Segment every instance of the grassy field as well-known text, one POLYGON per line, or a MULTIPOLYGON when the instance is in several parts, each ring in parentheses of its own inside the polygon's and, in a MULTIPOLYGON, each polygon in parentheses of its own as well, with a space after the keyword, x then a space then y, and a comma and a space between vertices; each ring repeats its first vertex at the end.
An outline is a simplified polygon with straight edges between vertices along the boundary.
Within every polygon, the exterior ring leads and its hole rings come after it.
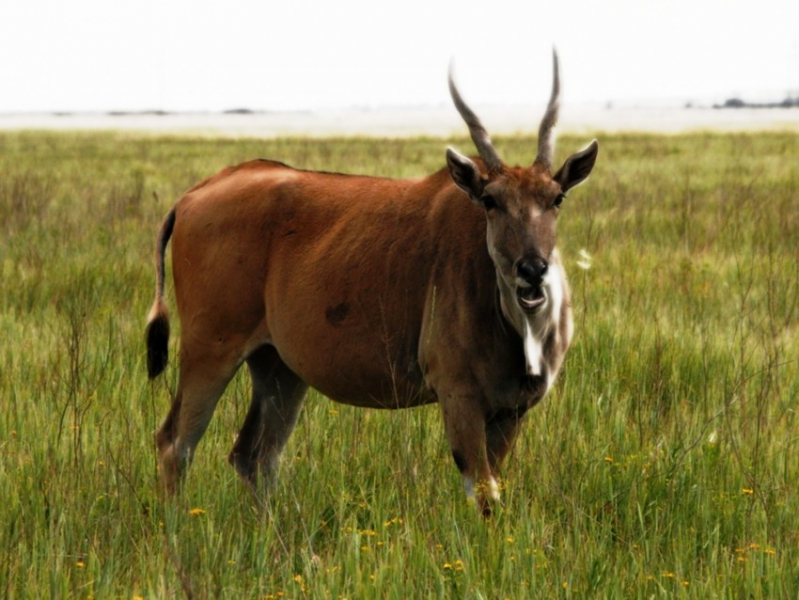
MULTIPOLYGON (((421 176, 443 167, 446 142, 472 153, 468 140, 224 140, 101 134, 1 133, 0 146, 0 597, 7 598, 334 598, 788 598, 799 598, 799 340, 799 146, 795 135, 602 136, 599 162, 589 183, 571 193, 559 220, 560 246, 574 291, 576 336, 560 381, 546 400, 529 414, 523 433, 505 467, 503 506, 491 521, 482 521, 464 497, 435 406, 396 412, 367 411, 336 405, 312 393, 283 458, 280 484, 260 511, 225 460, 249 403, 248 381, 242 373, 224 395, 179 499, 164 503, 157 494, 153 434, 165 415, 176 380, 174 358, 164 378, 151 385, 146 378, 143 330, 153 291, 153 244, 162 217, 184 189, 227 165, 256 157, 276 158, 300 167, 401 177, 421 176)), ((506 162, 525 164, 535 155, 534 139, 495 140, 506 162)), ((560 139, 561 157, 589 140, 560 139)))

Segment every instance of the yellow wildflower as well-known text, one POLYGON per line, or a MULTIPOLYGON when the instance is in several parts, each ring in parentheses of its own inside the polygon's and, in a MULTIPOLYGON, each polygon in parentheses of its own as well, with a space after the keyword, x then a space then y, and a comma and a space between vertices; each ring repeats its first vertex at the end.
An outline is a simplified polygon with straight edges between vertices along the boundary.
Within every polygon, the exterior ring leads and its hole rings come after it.
POLYGON ((189 510, 189 514, 192 516, 200 516, 206 514, 206 512, 204 509, 196 507, 189 510))

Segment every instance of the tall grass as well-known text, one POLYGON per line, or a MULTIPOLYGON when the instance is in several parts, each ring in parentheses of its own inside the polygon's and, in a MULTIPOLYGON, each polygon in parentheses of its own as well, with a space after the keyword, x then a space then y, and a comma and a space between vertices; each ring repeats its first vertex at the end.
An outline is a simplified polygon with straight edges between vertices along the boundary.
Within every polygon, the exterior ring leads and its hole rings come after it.
MULTIPOLYGON (((225 166, 262 155, 300 167, 400 177, 422 176, 442 167, 446 142, 468 150, 468 140, 219 140, 103 134, 3 133, 0 141, 0 596, 9 598, 74 597, 376 598, 799 597, 798 425, 799 147, 793 135, 603 136, 598 164, 589 183, 571 194, 560 216, 560 243, 574 291, 577 336, 557 387, 531 414, 505 469, 503 505, 491 521, 482 521, 464 498, 459 476, 450 459, 436 406, 397 412, 366 411, 330 403, 312 392, 282 461, 279 485, 260 509, 224 461, 249 404, 248 380, 240 374, 225 393, 179 499, 165 503, 157 494, 153 434, 165 415, 176 381, 174 361, 163 379, 150 385, 145 374, 143 328, 153 291, 152 245, 160 220, 184 189, 225 166)), ((534 156, 534 140, 514 137, 495 142, 508 163, 526 164, 534 156)), ((566 138, 558 147, 575 150, 580 141, 566 138)))

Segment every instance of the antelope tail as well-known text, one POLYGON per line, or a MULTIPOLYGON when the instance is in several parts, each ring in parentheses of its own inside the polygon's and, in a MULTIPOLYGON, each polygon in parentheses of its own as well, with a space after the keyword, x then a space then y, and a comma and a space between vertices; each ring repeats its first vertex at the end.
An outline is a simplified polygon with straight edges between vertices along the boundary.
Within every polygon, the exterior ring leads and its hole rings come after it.
POLYGON ((156 260, 156 295, 148 317, 146 330, 147 360, 148 375, 151 380, 156 377, 165 369, 168 359, 168 342, 170 333, 169 314, 164 298, 165 260, 166 247, 172 234, 175 221, 175 211, 173 207, 166 217, 163 223, 157 239, 155 256, 156 260))

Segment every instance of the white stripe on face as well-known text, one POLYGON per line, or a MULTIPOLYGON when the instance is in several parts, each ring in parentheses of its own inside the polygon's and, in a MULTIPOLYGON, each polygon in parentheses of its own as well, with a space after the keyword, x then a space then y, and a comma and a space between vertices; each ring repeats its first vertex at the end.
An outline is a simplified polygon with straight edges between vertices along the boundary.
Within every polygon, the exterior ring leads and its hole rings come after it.
POLYGON ((548 321, 557 328, 560 320, 561 305, 563 301, 564 293, 563 284, 564 286, 564 278, 557 257, 557 253, 553 252, 553 259, 547 272, 544 278, 544 285, 547 289, 550 305, 548 308, 548 321))
MULTIPOLYGON (((543 344, 545 339, 554 328, 557 332, 561 315, 561 308, 564 296, 564 278, 555 253, 552 264, 544 278, 543 284, 547 298, 547 303, 542 310, 531 316, 522 315, 524 329, 522 333, 527 376, 541 376, 543 369, 543 344)), ((552 378, 552 373, 548 373, 548 388, 552 378)))

